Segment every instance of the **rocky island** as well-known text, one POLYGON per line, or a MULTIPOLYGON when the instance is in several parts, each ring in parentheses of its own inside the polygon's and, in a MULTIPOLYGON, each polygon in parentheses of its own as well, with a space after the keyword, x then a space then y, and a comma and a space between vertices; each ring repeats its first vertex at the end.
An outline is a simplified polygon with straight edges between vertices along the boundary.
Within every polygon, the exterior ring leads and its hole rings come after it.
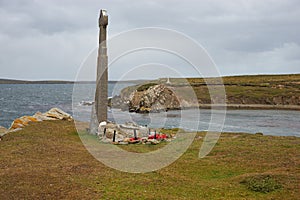
MULTIPOLYGON (((114 97, 109 101, 109 105, 113 108, 119 108, 133 112, 141 113, 166 111, 171 110, 193 108, 197 107, 206 108, 210 108, 211 104, 211 100, 207 82, 215 85, 213 87, 217 89, 224 86, 214 83, 214 78, 205 79, 201 78, 186 78, 188 79, 172 78, 168 84, 166 78, 162 78, 160 79, 146 82, 133 86, 128 87, 122 90, 120 95, 114 97), (196 98, 193 98, 190 91, 191 87, 196 98)), ((226 91, 226 104, 229 109, 281 109, 300 110, 300 74, 293 74, 291 75, 262 75, 240 76, 223 77, 223 82, 226 91)))

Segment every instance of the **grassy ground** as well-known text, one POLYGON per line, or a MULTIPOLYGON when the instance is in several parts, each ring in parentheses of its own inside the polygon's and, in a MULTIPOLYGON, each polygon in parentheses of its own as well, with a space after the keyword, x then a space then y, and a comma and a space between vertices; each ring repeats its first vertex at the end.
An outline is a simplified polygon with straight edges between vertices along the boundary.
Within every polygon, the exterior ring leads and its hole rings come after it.
MULTIPOLYGON (((240 76, 231 76, 222 78, 225 87, 228 103, 231 104, 239 103, 242 104, 277 104, 273 100, 274 97, 284 97, 288 99, 294 96, 294 97, 299 98, 300 96, 300 74, 293 74, 289 75, 262 75, 240 76)), ((207 93, 204 88, 206 88, 204 80, 199 78, 191 78, 187 80, 193 87, 198 98, 199 99, 203 98, 208 103, 210 98, 207 90, 207 93)), ((208 79, 207 82, 214 82, 213 79, 208 79)))
MULTIPOLYGON (((21 131, 6 135, 0 143, 0 199, 297 199, 300 195, 299 187, 300 179, 300 138, 253 135, 240 133, 224 133, 211 153, 203 159, 198 159, 198 153, 202 140, 199 136, 204 136, 205 133, 199 133, 193 144, 183 156, 171 165, 158 171, 144 174, 130 174, 110 169, 92 157, 83 146, 72 122, 62 121, 47 121, 32 124, 21 131)), ((143 152, 153 150, 162 146, 131 145, 122 147, 130 151, 143 152)))

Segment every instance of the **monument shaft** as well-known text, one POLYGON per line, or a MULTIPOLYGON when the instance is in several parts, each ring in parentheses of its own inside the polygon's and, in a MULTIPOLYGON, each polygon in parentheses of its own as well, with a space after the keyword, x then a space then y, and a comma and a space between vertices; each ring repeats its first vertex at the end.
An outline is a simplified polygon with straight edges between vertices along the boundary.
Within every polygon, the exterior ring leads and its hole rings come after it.
POLYGON ((108 16, 106 10, 101 10, 100 12, 99 25, 99 47, 98 51, 97 68, 96 90, 95 97, 95 107, 98 124, 99 123, 103 121, 107 121, 107 117, 108 97, 108 67, 107 46, 106 42, 107 34, 108 16))

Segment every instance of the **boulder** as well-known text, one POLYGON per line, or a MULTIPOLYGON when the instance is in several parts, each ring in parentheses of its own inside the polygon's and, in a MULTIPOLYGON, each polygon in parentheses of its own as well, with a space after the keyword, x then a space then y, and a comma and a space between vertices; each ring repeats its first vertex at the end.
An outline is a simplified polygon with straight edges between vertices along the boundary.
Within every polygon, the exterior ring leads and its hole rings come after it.
POLYGON ((32 116, 24 116, 19 118, 18 118, 14 120, 10 128, 9 129, 11 130, 23 128, 29 124, 29 123, 34 122, 41 121, 36 118, 32 116))
POLYGON ((29 124, 33 122, 43 121, 50 120, 67 120, 71 121, 72 119, 71 115, 57 108, 53 108, 48 111, 49 112, 44 113, 38 112, 34 114, 36 115, 30 116, 25 116, 15 119, 9 129, 10 132, 19 130, 23 128, 29 124))
POLYGON ((38 112, 34 115, 32 116, 39 120, 38 121, 55 120, 72 120, 72 119, 71 115, 65 112, 60 109, 56 108, 53 108, 51 109, 45 113, 38 112))
POLYGON ((57 120, 70 120, 68 121, 72 120, 72 119, 71 115, 65 112, 60 109, 56 108, 53 108, 51 109, 47 112, 43 114, 47 117, 52 118, 53 118, 57 120))
POLYGON ((55 120, 55 118, 47 117, 44 113, 38 112, 36 113, 32 116, 36 118, 40 121, 53 120, 55 120))
POLYGON ((1 136, 5 135, 8 131, 9 130, 4 127, 0 126, 0 136, 1 136))

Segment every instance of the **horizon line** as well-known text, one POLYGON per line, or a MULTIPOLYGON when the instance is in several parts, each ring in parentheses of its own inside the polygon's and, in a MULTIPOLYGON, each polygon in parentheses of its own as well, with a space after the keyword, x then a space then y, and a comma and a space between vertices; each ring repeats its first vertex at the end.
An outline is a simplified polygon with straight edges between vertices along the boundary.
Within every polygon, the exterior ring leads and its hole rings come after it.
MULTIPOLYGON (((16 81, 33 82, 45 82, 49 81, 54 82, 74 82, 72 83, 81 82, 94 82, 97 80, 83 80, 75 81, 77 80, 57 79, 19 79, 3 77, 0 77, 0 80, 16 81)), ((282 75, 300 75, 300 72, 296 73, 266 73, 248 74, 232 74, 219 76, 222 77, 228 77, 247 76, 263 76, 282 75)), ((127 82, 134 81, 145 81, 156 80, 154 79, 130 79, 126 80, 107 80, 110 82, 116 82, 129 81, 127 82)), ((166 78, 217 78, 215 77, 194 77, 190 76, 192 77, 163 77, 157 78, 155 79, 166 78)))

